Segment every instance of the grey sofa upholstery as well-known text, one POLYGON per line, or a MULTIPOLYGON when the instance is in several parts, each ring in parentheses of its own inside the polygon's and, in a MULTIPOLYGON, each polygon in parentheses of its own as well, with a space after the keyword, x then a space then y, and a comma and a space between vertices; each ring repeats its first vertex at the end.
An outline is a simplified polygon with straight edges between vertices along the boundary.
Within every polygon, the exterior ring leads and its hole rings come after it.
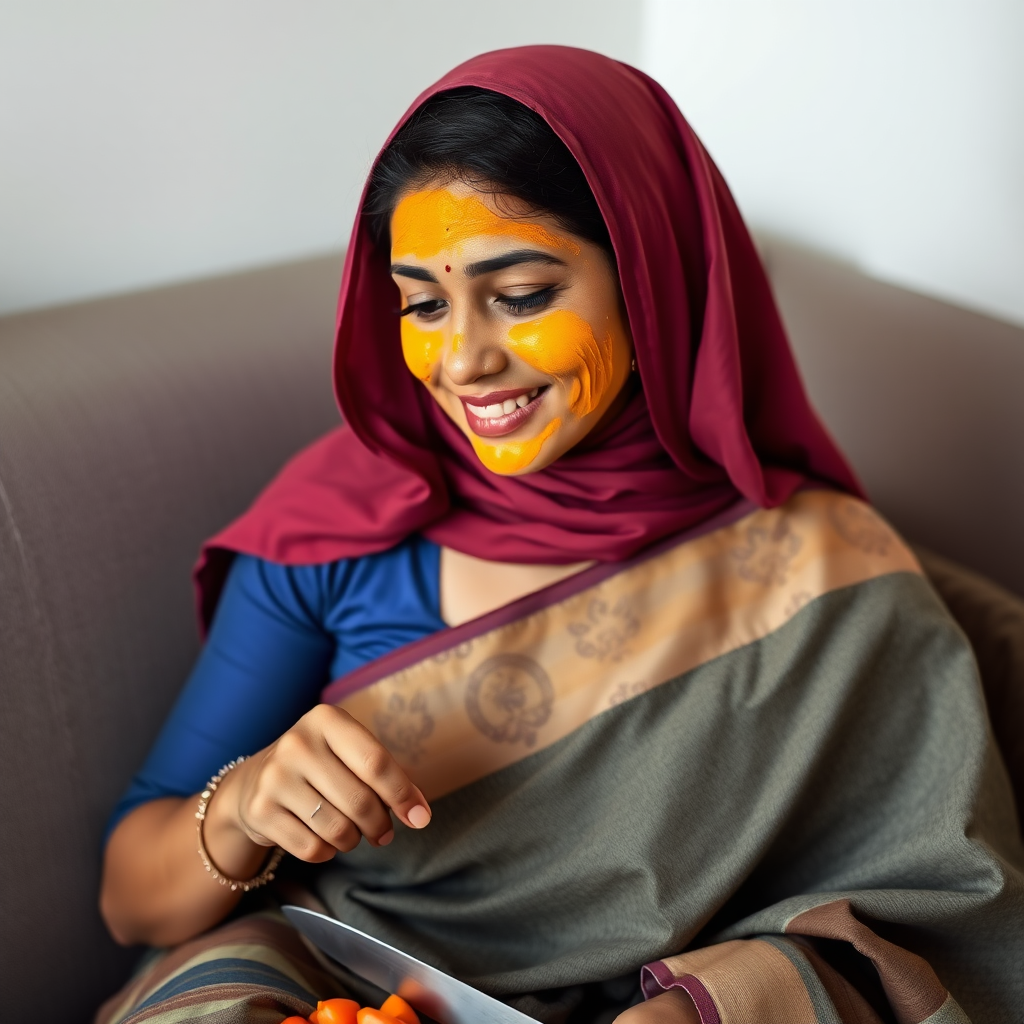
MULTIPOLYGON (((242 510, 291 452, 336 423, 329 372, 339 257, 329 257, 267 270, 8 318, 0 321, 0 752, 3 841, 0 1020, 83 1021, 124 979, 138 951, 119 950, 105 933, 96 908, 102 830, 108 813, 149 746, 198 649, 189 576, 199 542, 242 510)), ((928 565, 976 644, 999 634, 985 672, 999 681, 1003 714, 1019 714, 1024 602, 938 558, 928 565)), ((789 267, 785 305, 798 324, 829 323, 824 313, 801 313, 799 275, 789 267)), ((814 364, 816 388, 828 390, 827 360, 814 345, 814 327, 796 340, 814 364)), ((940 530, 926 538, 937 549, 964 557, 953 532, 945 545, 940 530)), ((1012 745, 1024 775, 1019 733, 1007 728, 1001 738, 1012 745)), ((822 290, 807 293, 820 306, 822 290)))
POLYGON ((189 575, 200 540, 240 512, 292 452, 339 421, 329 383, 333 319, 340 262, 336 257, 266 271, 8 318, 0 322, 0 635, 3 864, 0 892, 3 942, 0 1020, 83 1021, 124 979, 136 952, 119 950, 106 935, 96 907, 101 837, 106 817, 157 731, 198 650, 189 575), (56 977, 67 1016, 46 1006, 56 977))
POLYGON ((760 239, 767 266, 810 396, 861 476, 875 505, 907 536, 979 571, 1024 596, 1024 401, 1024 327, 1013 325, 875 280, 842 263, 774 238, 760 239))

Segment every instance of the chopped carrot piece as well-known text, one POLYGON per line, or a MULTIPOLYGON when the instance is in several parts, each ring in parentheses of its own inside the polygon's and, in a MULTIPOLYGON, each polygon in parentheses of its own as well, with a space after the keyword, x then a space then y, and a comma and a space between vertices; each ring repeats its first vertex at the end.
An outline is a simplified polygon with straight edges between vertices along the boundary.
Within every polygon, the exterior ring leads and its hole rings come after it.
POLYGON ((335 998, 324 1001, 320 1001, 315 1012, 317 1017, 315 1024, 356 1024, 359 1007, 359 1003, 351 999, 335 998))
POLYGON ((308 1024, 307 1018, 295 1015, 285 1018, 282 1024, 308 1024))
POLYGON ((416 1012, 410 1004, 396 993, 388 997, 380 1008, 381 1012, 389 1015, 404 1024, 420 1024, 420 1020, 416 1012))
POLYGON ((370 1007, 365 1007, 359 1010, 357 1017, 358 1024, 402 1024, 396 1018, 377 1009, 370 1007))

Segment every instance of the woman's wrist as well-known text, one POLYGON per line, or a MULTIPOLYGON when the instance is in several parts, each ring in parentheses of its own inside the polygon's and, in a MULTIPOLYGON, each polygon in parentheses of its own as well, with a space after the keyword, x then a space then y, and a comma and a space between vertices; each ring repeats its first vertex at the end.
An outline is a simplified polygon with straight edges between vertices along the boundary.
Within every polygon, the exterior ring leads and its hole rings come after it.
POLYGON ((215 791, 207 801, 202 833, 203 843, 208 856, 221 874, 234 879, 248 879, 258 874, 271 853, 271 848, 252 839, 242 823, 240 812, 240 799, 246 774, 253 766, 253 759, 247 759, 228 772, 220 781, 215 791))

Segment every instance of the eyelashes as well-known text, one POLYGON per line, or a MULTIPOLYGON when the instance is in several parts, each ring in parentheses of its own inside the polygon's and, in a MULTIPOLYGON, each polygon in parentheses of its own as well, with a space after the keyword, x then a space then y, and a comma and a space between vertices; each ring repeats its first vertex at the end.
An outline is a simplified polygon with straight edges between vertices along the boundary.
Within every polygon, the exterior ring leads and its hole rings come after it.
MULTIPOLYGON (((552 285, 522 296, 498 296, 495 301, 506 308, 512 314, 518 316, 542 308, 548 304, 558 289, 557 286, 552 285)), ((430 299, 413 303, 397 311, 400 318, 413 314, 428 320, 437 318, 448 306, 447 300, 439 299, 430 299)))
POLYGON ((519 315, 540 308, 547 304, 553 296, 556 290, 555 286, 550 286, 525 295, 512 297, 502 296, 496 300, 506 307, 512 314, 519 315))
POLYGON ((404 317, 410 314, 417 314, 428 316, 440 312, 447 304, 445 300, 433 299, 411 304, 403 309, 400 309, 398 315, 404 317))

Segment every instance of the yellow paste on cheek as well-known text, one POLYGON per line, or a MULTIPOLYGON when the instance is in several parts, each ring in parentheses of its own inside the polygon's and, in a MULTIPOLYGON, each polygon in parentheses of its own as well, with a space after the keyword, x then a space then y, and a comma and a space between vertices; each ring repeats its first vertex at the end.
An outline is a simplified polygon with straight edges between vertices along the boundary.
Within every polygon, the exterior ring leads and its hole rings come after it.
POLYGON ((599 343, 588 322, 570 310, 556 310, 536 320, 513 326, 508 333, 509 348, 532 367, 546 375, 562 378, 570 383, 569 400, 570 412, 579 417, 584 417, 598 408, 611 383, 613 347, 611 333, 599 343))
POLYGON ((489 208, 474 194, 456 196, 446 188, 418 191, 403 198, 393 214, 391 228, 393 257, 413 255, 421 259, 433 257, 443 250, 461 247, 467 240, 479 236, 510 236, 527 243, 571 251, 575 256, 581 253, 580 247, 570 239, 556 234, 537 224, 499 216, 489 208))
POLYGON ((409 369, 416 378, 425 382, 430 380, 434 366, 440 357, 444 340, 441 330, 423 330, 405 318, 401 321, 401 341, 404 360, 409 369))
POLYGON ((550 438, 561 425, 561 418, 554 418, 536 438, 518 442, 492 443, 474 434, 470 438, 473 447, 482 464, 489 470, 497 474, 507 475, 520 471, 530 465, 538 456, 544 443, 550 438))

